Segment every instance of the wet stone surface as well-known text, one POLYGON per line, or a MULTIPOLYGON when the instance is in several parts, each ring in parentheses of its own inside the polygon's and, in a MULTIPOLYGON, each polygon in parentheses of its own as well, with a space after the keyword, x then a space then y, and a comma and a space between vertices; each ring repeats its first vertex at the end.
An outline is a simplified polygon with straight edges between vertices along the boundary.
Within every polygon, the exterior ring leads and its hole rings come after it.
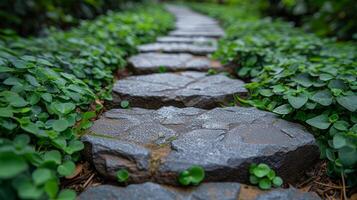
POLYGON ((191 107, 210 108, 219 107, 223 104, 229 103, 233 101, 233 95, 246 96, 247 91, 244 87, 244 82, 236 79, 232 79, 222 74, 207 76, 207 74, 202 72, 182 72, 178 73, 163 73, 137 76, 133 76, 117 81, 114 86, 113 91, 123 100, 129 100, 132 107, 155 108, 159 108, 163 106, 191 107))
POLYGON ((201 57, 195 56, 188 54, 174 54, 152 53, 146 53, 142 54, 139 54, 130 58, 129 63, 133 70, 137 74, 143 74, 159 72, 160 69, 169 72, 181 71, 188 70, 203 71, 207 71, 212 68, 216 70, 221 70, 222 68, 219 62, 212 61, 206 57, 201 57))
POLYGON ((285 189, 277 189, 270 191, 266 191, 264 192, 256 188, 249 191, 244 190, 244 185, 237 183, 230 182, 222 183, 206 183, 199 185, 201 186, 186 188, 177 188, 169 187, 150 182, 142 184, 133 184, 126 187, 119 187, 108 185, 102 185, 89 188, 78 197, 78 200, 134 200, 239 200, 237 199, 246 200, 321 200, 316 194, 312 193, 303 192, 293 188, 285 189))
POLYGON ((271 166, 288 183, 300 177, 304 170, 312 165, 320 155, 313 136, 300 125, 282 120, 273 114, 252 108, 229 107, 225 108, 216 108, 212 110, 205 110, 191 107, 187 108, 165 107, 157 110, 150 110, 138 108, 126 109, 114 109, 107 112, 98 120, 94 122, 93 126, 83 138, 86 144, 87 156, 91 158, 95 167, 102 176, 112 180, 116 180, 116 171, 122 168, 128 169, 131 175, 129 182, 136 183, 151 181, 175 185, 177 176, 182 171, 193 165, 200 165, 205 169, 206 175, 205 181, 231 181, 248 182, 248 168, 251 162, 259 163, 263 162, 271 166))
POLYGON ((153 44, 148 44, 139 46, 138 48, 141 53, 155 52, 168 53, 188 53, 196 55, 205 55, 213 53, 216 49, 216 46, 214 45, 191 44, 184 43, 151 43, 153 44))

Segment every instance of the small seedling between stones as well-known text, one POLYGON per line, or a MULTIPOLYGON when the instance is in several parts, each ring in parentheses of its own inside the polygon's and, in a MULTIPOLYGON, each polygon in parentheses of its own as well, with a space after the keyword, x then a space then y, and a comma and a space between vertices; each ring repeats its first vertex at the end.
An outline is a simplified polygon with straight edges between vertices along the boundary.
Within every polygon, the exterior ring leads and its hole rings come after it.
POLYGON ((128 108, 129 108, 130 104, 129 101, 125 100, 123 100, 123 102, 122 100, 120 104, 121 106, 121 107, 125 109, 128 108))
POLYGON ((122 170, 117 171, 117 174, 116 172, 118 182, 126 182, 128 180, 129 176, 129 172, 125 169, 120 169, 122 170))
POLYGON ((164 66, 160 66, 158 69, 159 74, 160 73, 164 73, 167 72, 167 68, 164 66))
POLYGON ((205 174, 204 169, 200 166, 193 166, 183 171, 179 174, 178 180, 180 184, 185 186, 190 185, 196 185, 200 184, 203 180, 205 176, 205 174))
POLYGON ((280 177, 276 175, 275 171, 273 170, 267 165, 263 163, 258 164, 252 163, 249 169, 250 176, 249 179, 250 179, 250 183, 254 185, 258 185, 260 189, 266 190, 271 189, 272 186, 276 187, 280 187, 283 183, 283 181, 280 177))

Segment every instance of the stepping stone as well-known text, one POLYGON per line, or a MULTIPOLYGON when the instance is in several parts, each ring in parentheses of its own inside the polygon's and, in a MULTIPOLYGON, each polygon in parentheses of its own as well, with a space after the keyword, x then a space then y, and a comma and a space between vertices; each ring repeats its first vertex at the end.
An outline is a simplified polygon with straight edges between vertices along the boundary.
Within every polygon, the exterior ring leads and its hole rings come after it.
POLYGON ((149 182, 142 184, 136 184, 130 185, 126 187, 117 187, 109 185, 103 185, 91 188, 86 191, 79 196, 77 200, 114 200, 112 199, 121 200, 200 200, 237 200, 239 195, 240 184, 236 183, 209 183, 203 184, 199 186, 194 189, 188 189, 172 188, 159 185, 154 183, 149 182))
POLYGON ((244 82, 236 79, 232 79, 222 74, 207 76, 207 74, 202 72, 194 72, 169 73, 165 73, 135 76, 131 76, 116 82, 113 89, 113 92, 120 96, 121 99, 128 100, 133 107, 155 108, 159 108, 163 106, 171 105, 179 107, 191 107, 210 108, 219 107, 223 104, 228 103, 233 101, 233 96, 236 95, 243 97, 247 95, 247 91, 244 86, 244 82))
POLYGON ((82 138, 86 145, 86 155, 93 163, 98 172, 107 179, 116 180, 116 173, 119 169, 126 168, 130 173, 129 183, 139 183, 147 181, 176 185, 178 174, 193 165, 198 165, 204 168, 206 173, 205 182, 224 181, 248 182, 249 172, 248 168, 251 163, 265 163, 275 169, 278 175, 282 177, 286 183, 291 183, 300 178, 304 171, 315 163, 319 157, 319 152, 313 136, 301 125, 283 120, 273 113, 262 111, 255 108, 232 107, 218 108, 211 110, 206 110, 190 107, 186 108, 164 107, 157 110, 152 110, 139 108, 125 109, 113 109, 103 114, 82 138))
POLYGON ((220 63, 216 61, 212 61, 206 57, 199 57, 188 54, 173 54, 151 53, 143 53, 129 58, 129 66, 132 67, 136 74, 146 74, 158 72, 162 67, 168 72, 181 71, 188 70, 203 71, 207 71, 212 68, 218 70, 222 70, 222 67, 220 63))
POLYGON ((157 42, 164 43, 192 43, 199 44, 212 45, 216 45, 217 41, 215 39, 202 37, 179 37, 167 36, 165 37, 159 37, 157 40, 157 42))
POLYGON ((222 183, 204 183, 196 187, 184 188, 175 188, 161 185, 150 182, 142 184, 133 184, 126 187, 118 187, 110 185, 102 185, 89 188, 78 197, 78 200, 114 200, 112 199, 121 200, 199 200, 236 200, 240 199, 245 200, 321 200, 315 193, 309 192, 303 192, 294 188, 284 189, 275 189, 271 191, 263 191, 256 188, 250 187, 250 190, 246 190, 247 186, 237 183, 228 182, 222 183))
POLYGON ((152 52, 173 53, 190 53, 196 55, 205 55, 210 54, 216 51, 216 46, 212 45, 211 46, 207 45, 188 44, 180 43, 151 43, 153 44, 140 45, 138 48, 140 52, 145 53, 152 52))
POLYGON ((169 33, 170 36, 188 37, 207 37, 218 38, 224 36, 224 32, 220 31, 209 32, 205 31, 199 31, 181 30, 177 30, 169 33))

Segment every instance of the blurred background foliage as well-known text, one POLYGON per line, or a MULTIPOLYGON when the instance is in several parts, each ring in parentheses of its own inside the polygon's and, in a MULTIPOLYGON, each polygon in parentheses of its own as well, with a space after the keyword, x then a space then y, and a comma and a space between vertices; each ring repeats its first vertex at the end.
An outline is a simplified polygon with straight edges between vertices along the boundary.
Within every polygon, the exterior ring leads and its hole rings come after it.
POLYGON ((71 26, 78 24, 81 19, 92 19, 96 16, 105 13, 109 10, 115 10, 128 7, 134 2, 141 2, 146 0, 137 0, 133 1, 123 0, 0 0, 0 29, 12 29, 22 36, 29 35, 46 35, 49 27, 55 27, 65 29, 71 26))
POLYGON ((253 4, 258 4, 263 14, 270 16, 282 18, 292 21, 298 26, 302 27, 308 31, 314 32, 320 36, 336 37, 340 40, 357 40, 357 4, 356 0, 186 0, 190 2, 211 2, 225 4, 229 4, 232 6, 238 6, 245 3, 253 4))

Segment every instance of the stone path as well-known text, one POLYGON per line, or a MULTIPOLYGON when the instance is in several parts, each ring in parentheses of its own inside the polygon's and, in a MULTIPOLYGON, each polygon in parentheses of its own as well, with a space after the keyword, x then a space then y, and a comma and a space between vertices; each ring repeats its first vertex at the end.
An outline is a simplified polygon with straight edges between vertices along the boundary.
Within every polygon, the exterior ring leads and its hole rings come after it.
POLYGON ((79 199, 226 199, 319 199, 315 194, 299 192, 295 189, 279 189, 268 192, 263 192, 255 188, 248 189, 243 183, 248 183, 248 168, 251 163, 265 163, 274 168, 284 181, 292 183, 301 176, 304 171, 318 159, 319 153, 313 136, 300 125, 283 120, 273 114, 253 108, 229 107, 221 107, 232 101, 234 95, 242 97, 247 96, 247 91, 244 87, 244 82, 221 74, 211 75, 206 74, 209 69, 223 70, 218 62, 210 60, 208 54, 216 50, 217 38, 225 35, 215 20, 181 7, 171 6, 167 8, 177 17, 176 29, 167 36, 159 38, 157 43, 139 46, 140 54, 129 58, 130 68, 136 75, 117 81, 114 87, 114 102, 125 100, 130 101, 131 109, 113 109, 103 114, 83 138, 86 145, 86 156, 91 159, 96 170, 107 180, 116 182, 116 172, 123 168, 130 171, 129 186, 123 187, 104 185, 92 188, 81 194, 79 199), (185 188, 177 187, 177 174, 193 165, 199 165, 205 169, 206 177, 203 184, 197 187, 185 188))

